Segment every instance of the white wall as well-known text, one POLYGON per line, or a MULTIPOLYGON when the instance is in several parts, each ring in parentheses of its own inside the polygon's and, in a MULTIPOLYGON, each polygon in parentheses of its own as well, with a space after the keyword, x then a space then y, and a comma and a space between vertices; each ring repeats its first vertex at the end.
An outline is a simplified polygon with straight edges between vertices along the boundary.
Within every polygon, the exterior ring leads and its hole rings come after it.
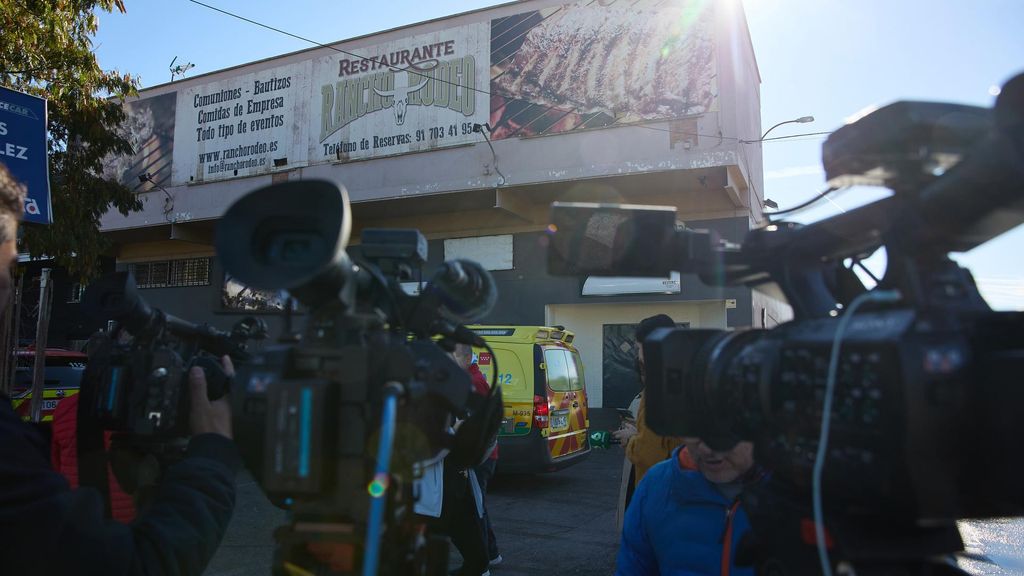
POLYGON ((727 328, 725 300, 678 303, 598 304, 554 305, 545 306, 546 325, 562 325, 576 334, 574 344, 579 350, 584 364, 588 402, 591 407, 603 408, 603 377, 602 354, 603 324, 637 324, 644 318, 661 313, 667 314, 678 323, 688 322, 691 328, 727 328))

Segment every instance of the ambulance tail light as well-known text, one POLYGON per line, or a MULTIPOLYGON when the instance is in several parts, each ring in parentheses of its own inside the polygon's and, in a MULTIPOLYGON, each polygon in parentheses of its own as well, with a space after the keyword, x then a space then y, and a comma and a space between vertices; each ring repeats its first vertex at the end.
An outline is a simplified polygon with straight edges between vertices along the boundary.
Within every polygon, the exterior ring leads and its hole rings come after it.
POLYGON ((534 425, 539 428, 547 428, 549 425, 549 408, 547 398, 539 395, 534 395, 534 425))

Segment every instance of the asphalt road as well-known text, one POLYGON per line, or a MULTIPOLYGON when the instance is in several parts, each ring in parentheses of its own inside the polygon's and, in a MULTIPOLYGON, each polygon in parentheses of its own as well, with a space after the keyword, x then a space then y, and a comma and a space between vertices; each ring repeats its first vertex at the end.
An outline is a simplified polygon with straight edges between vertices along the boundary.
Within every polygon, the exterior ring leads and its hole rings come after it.
MULTIPOLYGON (((488 507, 504 563, 492 571, 493 576, 506 576, 542 574, 561 575, 581 574, 592 575, 611 574, 618 541, 615 532, 615 511, 623 454, 621 447, 608 451, 595 450, 583 462, 559 472, 535 475, 498 476, 490 483, 488 507)), ((243 473, 239 478, 236 510, 222 544, 205 573, 210 576, 270 575, 273 550, 273 528, 283 523, 285 515, 269 503, 250 476, 243 473)), ((452 548, 451 566, 460 564, 457 552, 452 548)))
MULTIPOLYGON (((491 571, 493 576, 550 575, 611 575, 619 540, 615 530, 615 511, 623 454, 622 448, 614 447, 608 451, 595 450, 580 464, 555 473, 517 476, 499 476, 492 480, 488 505, 504 562, 491 571)), ((284 514, 269 503, 249 476, 244 473, 239 479, 236 511, 222 545, 206 571, 207 576, 269 575, 273 550, 272 528, 284 522, 284 514)), ((974 556, 959 562, 972 575, 999 576, 1024 573, 1024 518, 983 522, 961 522, 961 530, 967 550, 974 556)), ((453 547, 451 566, 461 563, 453 547)))

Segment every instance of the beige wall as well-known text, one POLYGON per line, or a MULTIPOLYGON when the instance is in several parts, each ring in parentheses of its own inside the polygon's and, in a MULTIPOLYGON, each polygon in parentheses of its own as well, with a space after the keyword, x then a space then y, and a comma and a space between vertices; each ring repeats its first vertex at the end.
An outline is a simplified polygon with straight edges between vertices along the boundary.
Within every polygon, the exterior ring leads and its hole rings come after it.
POLYGON ((562 325, 576 334, 574 342, 580 352, 586 372, 586 387, 589 405, 596 408, 603 407, 602 341, 604 324, 624 324, 637 323, 644 318, 661 313, 669 314, 676 322, 688 322, 692 328, 727 328, 725 300, 670 303, 606 304, 550 305, 545 309, 546 324, 551 325, 562 325))

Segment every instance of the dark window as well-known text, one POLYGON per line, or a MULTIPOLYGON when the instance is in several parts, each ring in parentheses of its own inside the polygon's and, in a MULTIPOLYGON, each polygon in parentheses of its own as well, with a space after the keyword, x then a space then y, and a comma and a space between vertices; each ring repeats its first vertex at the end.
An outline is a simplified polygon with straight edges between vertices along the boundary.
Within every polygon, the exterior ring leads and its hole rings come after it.
POLYGON ((130 268, 139 288, 183 287, 188 286, 204 286, 210 284, 211 258, 190 258, 174 260, 131 264, 130 268))
POLYGON ((85 285, 77 282, 72 284, 67 302, 70 303, 80 303, 85 290, 85 285))

